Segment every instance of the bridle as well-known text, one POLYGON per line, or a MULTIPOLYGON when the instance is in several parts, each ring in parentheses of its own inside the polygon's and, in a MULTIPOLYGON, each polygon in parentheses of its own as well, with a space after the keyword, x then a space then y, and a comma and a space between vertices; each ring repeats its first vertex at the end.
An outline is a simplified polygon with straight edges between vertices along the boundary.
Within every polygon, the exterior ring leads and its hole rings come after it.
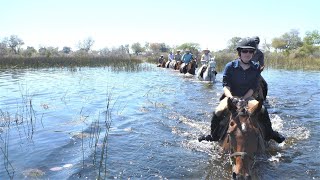
MULTIPOLYGON (((252 123, 251 116, 248 112, 246 108, 247 107, 242 107, 236 110, 237 115, 236 116, 232 116, 235 114, 233 113, 230 117, 236 120, 236 128, 233 130, 229 132, 228 130, 227 135, 227 143, 229 143, 229 151, 228 156, 229 162, 232 167, 234 167, 235 163, 233 160, 233 158, 240 156, 243 161, 246 157, 247 157, 253 161, 253 163, 251 167, 249 168, 251 169, 253 168, 255 164, 256 154, 253 153, 243 152, 234 151, 235 147, 233 147, 232 139, 233 140, 232 134, 238 127, 241 131, 241 129, 239 126, 240 122, 239 120, 239 116, 246 115, 248 115, 249 116, 247 120, 252 123)), ((259 147, 259 141, 260 139, 258 135, 257 137, 258 142, 257 145, 257 150, 259 147)))

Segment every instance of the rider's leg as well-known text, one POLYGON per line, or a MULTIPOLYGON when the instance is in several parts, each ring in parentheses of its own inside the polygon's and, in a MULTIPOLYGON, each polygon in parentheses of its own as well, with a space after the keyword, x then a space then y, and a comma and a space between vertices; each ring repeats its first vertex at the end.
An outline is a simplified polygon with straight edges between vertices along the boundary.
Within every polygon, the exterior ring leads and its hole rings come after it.
POLYGON ((222 127, 221 127, 220 123, 223 118, 223 115, 227 108, 227 102, 228 98, 225 97, 220 103, 213 114, 212 118, 211 119, 211 131, 210 135, 205 136, 205 135, 202 136, 197 139, 201 142, 202 140, 213 141, 218 141, 220 138, 222 132, 221 131, 222 127))
POLYGON ((264 107, 264 111, 263 111, 261 120, 262 120, 266 130, 265 129, 266 135, 265 140, 269 141, 271 139, 275 140, 276 142, 281 143, 285 140, 285 137, 284 137, 276 131, 275 132, 272 128, 271 122, 269 116, 269 114, 266 107, 264 107))

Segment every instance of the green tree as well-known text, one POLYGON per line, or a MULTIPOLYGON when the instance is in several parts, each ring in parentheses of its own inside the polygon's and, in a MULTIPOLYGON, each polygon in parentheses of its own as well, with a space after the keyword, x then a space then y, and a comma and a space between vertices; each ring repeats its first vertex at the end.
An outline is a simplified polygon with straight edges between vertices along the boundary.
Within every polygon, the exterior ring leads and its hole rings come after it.
POLYGON ((290 32, 286 33, 283 36, 282 34, 282 38, 286 41, 286 50, 288 51, 292 50, 297 49, 303 45, 301 38, 299 36, 299 31, 295 29, 292 29, 290 32))
POLYGON ((227 51, 228 49, 230 53, 231 52, 235 51, 235 50, 237 46, 237 44, 241 38, 242 37, 235 37, 231 38, 228 42, 227 51))
POLYGON ((271 45, 276 51, 280 50, 281 51, 286 49, 286 46, 287 44, 285 40, 281 38, 273 38, 272 41, 271 45))
POLYGON ((4 38, 6 39, 4 41, 14 54, 19 54, 22 44, 23 46, 24 44, 23 40, 16 35, 12 35, 8 38, 4 38))
POLYGON ((133 43, 131 46, 132 51, 137 55, 142 52, 144 52, 144 50, 140 43, 138 41, 137 43, 133 43))
POLYGON ((314 30, 312 31, 308 31, 307 30, 306 35, 303 40, 304 44, 311 45, 320 45, 320 35, 318 30, 314 30))
POLYGON ((22 52, 23 56, 26 57, 31 57, 32 55, 37 53, 36 49, 33 47, 28 46, 27 49, 22 52))
POLYGON ((63 53, 65 54, 69 54, 71 51, 71 47, 64 46, 62 50, 63 53))
POLYGON ((95 41, 90 37, 87 38, 83 40, 84 41, 78 43, 78 46, 79 50, 84 51, 88 53, 91 49, 95 41))
POLYGON ((177 49, 179 49, 183 50, 188 49, 196 56, 198 56, 200 51, 200 45, 197 43, 189 42, 191 43, 184 43, 177 47, 177 49))

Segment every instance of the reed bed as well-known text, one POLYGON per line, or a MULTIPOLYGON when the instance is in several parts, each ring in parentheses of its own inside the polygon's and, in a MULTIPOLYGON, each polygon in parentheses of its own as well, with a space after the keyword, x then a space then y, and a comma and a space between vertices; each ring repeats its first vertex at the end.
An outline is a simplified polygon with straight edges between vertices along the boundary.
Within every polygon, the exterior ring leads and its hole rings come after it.
POLYGON ((123 67, 127 67, 133 65, 141 64, 143 62, 141 59, 128 57, 116 56, 110 56, 106 57, 102 56, 86 56, 80 57, 68 56, 63 57, 29 57, 25 58, 21 57, 4 57, 0 58, 0 68, 35 68, 58 67, 95 67, 106 66, 119 67, 117 68, 123 67))
MULTIPOLYGON (((310 57, 300 58, 302 57, 296 58, 294 58, 286 56, 280 53, 265 53, 265 62, 266 68, 282 69, 291 70, 302 70, 306 71, 313 70, 317 71, 320 70, 320 58, 310 57)), ((215 59, 217 64, 217 71, 219 72, 223 71, 224 68, 227 63, 237 58, 238 58, 237 54, 235 53, 217 52, 219 53, 214 53, 216 57, 215 59)))

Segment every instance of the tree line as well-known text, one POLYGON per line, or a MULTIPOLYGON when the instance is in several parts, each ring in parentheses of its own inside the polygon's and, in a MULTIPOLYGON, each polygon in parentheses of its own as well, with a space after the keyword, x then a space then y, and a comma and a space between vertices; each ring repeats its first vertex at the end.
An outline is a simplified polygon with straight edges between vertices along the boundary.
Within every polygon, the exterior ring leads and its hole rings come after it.
MULTIPOLYGON (((179 50, 190 49, 193 54, 197 55, 201 53, 200 45, 198 43, 190 42, 185 43, 171 47, 165 43, 153 43, 147 42, 143 45, 138 42, 134 43, 130 46, 129 44, 121 45, 117 47, 110 49, 106 47, 99 50, 92 50, 92 46, 94 45, 95 41, 90 37, 78 42, 75 52, 71 47, 64 46, 60 51, 58 47, 41 47, 37 49, 28 45, 26 49, 22 48, 25 43, 21 38, 16 35, 12 35, 9 37, 0 38, 0 57, 34 57, 43 56, 48 57, 71 56, 81 56, 92 55, 96 56, 121 55, 147 55, 153 56, 162 53, 167 53, 171 51, 179 50)), ((278 37, 272 39, 271 43, 267 43, 265 40, 260 43, 260 48, 266 53, 275 53, 292 58, 320 58, 320 34, 318 30, 308 31, 305 34, 304 38, 301 38, 298 30, 293 29, 278 37)), ((242 37, 232 37, 228 42, 227 48, 212 53, 234 53, 237 43, 242 37)))

